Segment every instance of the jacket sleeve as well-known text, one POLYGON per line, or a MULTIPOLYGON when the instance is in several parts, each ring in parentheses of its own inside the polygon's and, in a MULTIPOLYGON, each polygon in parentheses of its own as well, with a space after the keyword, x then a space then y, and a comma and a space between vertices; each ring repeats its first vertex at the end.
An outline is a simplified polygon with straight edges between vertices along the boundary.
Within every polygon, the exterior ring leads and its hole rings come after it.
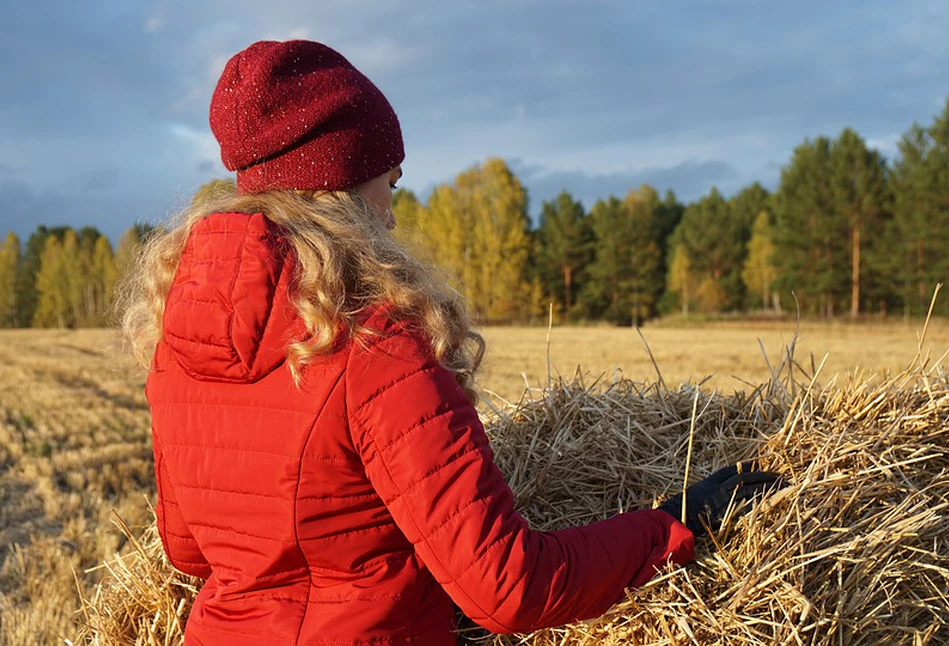
POLYGON ((639 586, 650 579, 669 559, 683 565, 693 559, 694 538, 690 531, 666 512, 655 510, 630 511, 589 525, 548 532, 530 530, 527 520, 515 510, 513 493, 493 459, 494 455, 476 411, 450 371, 438 365, 421 336, 403 329, 364 349, 354 343, 346 373, 347 402, 354 443, 363 460, 368 477, 421 560, 459 608, 474 622, 495 633, 522 633, 597 617, 625 598, 625 588, 639 586))
POLYGON ((186 574, 206 579, 210 576, 212 570, 186 523, 181 513, 167 469, 164 463, 158 435, 152 432, 155 464, 155 473, 158 494, 156 508, 156 523, 164 550, 169 560, 176 569, 186 574))

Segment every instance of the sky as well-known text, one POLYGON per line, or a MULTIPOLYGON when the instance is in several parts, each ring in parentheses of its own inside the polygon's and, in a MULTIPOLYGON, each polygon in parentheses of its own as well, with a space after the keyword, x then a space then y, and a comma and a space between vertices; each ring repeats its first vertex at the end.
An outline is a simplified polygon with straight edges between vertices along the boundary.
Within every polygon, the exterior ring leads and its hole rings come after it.
POLYGON ((949 3, 945 0, 800 0, 780 3, 755 0, 417 0, 398 2, 386 0, 188 0, 0 0, 0 235, 11 229, 24 240, 39 225, 95 226, 114 241, 137 220, 156 224, 184 205, 197 187, 213 177, 230 177, 207 121, 210 96, 228 58, 255 41, 303 38, 320 41, 338 50, 382 90, 400 118, 406 151, 401 184, 424 199, 434 187, 492 155, 503 157, 528 190, 530 212, 535 218, 544 202, 566 188, 589 209, 597 199, 622 194, 645 182, 690 202, 716 187, 727 196, 756 181, 773 190, 793 150, 805 137, 834 136, 849 125, 889 158, 895 157, 897 141, 914 121, 928 125, 949 99, 949 3))

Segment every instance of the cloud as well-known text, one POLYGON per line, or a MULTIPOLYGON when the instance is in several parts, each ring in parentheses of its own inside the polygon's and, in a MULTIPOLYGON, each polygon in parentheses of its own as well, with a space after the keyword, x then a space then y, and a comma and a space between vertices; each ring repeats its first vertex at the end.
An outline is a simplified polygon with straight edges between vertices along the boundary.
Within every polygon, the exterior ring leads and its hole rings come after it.
POLYGON ((200 159, 202 163, 219 157, 220 147, 211 130, 200 130, 181 123, 172 123, 167 125, 168 131, 173 137, 184 145, 186 150, 193 156, 200 159))
POLYGON ((569 171, 560 170, 552 171, 543 169, 536 164, 523 163, 517 159, 508 160, 509 166, 527 188, 530 202, 529 207, 532 216, 538 216, 541 210, 542 202, 554 199, 562 190, 566 190, 583 203, 586 209, 590 209, 595 201, 613 195, 620 197, 643 184, 649 184, 662 193, 673 187, 679 200, 692 200, 708 192, 712 186, 719 186, 738 177, 736 169, 723 160, 687 160, 673 166, 644 167, 622 172, 598 173, 579 170, 569 171))
POLYGON ((77 182, 78 186, 87 192, 104 191, 112 189, 118 184, 119 172, 116 167, 108 167, 89 170, 82 173, 77 182))
POLYGON ((14 231, 23 243, 39 224, 53 225, 69 223, 69 219, 63 219, 63 214, 69 203, 69 198, 62 193, 53 189, 38 191, 25 182, 3 175, 0 179, 0 203, 3 207, 0 211, 0 232, 14 231))
POLYGON ((870 137, 866 139, 866 143, 869 148, 874 148, 888 158, 894 158, 898 153, 898 146, 899 142, 902 138, 902 134, 891 134, 874 137, 870 137))
POLYGON ((949 59, 949 4, 935 0, 897 4, 888 0, 804 1, 788 4, 735 0, 657 2, 540 0, 461 2, 417 1, 410 10, 384 0, 314 3, 310 0, 210 0, 185 6, 178 0, 152 0, 117 11, 113 2, 51 0, 47 3, 11 3, 0 26, 0 58, 19 63, 0 67, 0 141, 18 157, 2 159, 0 182, 21 217, 94 217, 123 230, 133 213, 154 216, 168 211, 200 183, 225 172, 206 119, 211 93, 227 59, 257 39, 308 37, 337 48, 380 87, 398 112, 406 144, 406 187, 431 187, 492 154, 518 161, 534 209, 564 186, 586 202, 648 182, 688 200, 715 184, 725 193, 757 180, 770 187, 800 140, 852 126, 886 155, 914 119, 925 124, 946 105, 945 60, 949 59))
MULTIPOLYGON (((631 190, 648 183, 663 195, 667 189, 673 189, 679 201, 691 201, 705 194, 714 186, 727 195, 738 188, 735 180, 741 178, 735 168, 723 160, 699 160, 691 159, 672 166, 649 166, 617 172, 600 173, 581 170, 554 170, 537 163, 517 158, 507 158, 506 162, 511 170, 525 187, 528 194, 528 209, 533 221, 538 223, 543 202, 553 200, 562 190, 566 190, 589 210, 597 200, 612 196, 623 197, 631 190)), ((416 193, 420 200, 426 201, 438 183, 432 182, 416 193)))

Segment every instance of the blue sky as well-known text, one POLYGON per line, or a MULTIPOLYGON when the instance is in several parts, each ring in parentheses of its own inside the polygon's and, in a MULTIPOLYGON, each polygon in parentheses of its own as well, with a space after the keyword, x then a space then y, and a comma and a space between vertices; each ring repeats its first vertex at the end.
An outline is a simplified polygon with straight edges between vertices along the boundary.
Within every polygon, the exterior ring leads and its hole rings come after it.
POLYGON ((927 125, 949 96, 949 1, 803 0, 781 3, 752 0, 454 0, 222 1, 141 0, 3 1, 0 42, 0 234, 11 228, 25 239, 37 224, 95 225, 114 240, 136 220, 157 222, 182 205, 198 185, 213 177, 227 176, 206 117, 211 93, 227 58, 256 40, 302 38, 322 41, 340 51, 383 90, 401 119, 407 154, 402 185, 425 197, 432 187, 491 155, 503 156, 528 188, 531 213, 566 187, 589 208, 597 198, 621 194, 645 181, 690 201, 717 185, 727 195, 756 180, 773 189, 793 148, 806 137, 836 134, 848 124, 891 158, 896 142, 914 120, 927 125))

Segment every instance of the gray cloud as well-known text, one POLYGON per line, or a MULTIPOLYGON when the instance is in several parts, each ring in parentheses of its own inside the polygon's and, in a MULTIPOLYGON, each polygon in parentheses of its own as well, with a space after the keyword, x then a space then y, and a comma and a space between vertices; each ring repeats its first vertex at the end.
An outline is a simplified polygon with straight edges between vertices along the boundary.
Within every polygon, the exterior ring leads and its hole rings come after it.
MULTIPOLYGON (((539 164, 515 158, 506 160, 507 164, 526 188, 529 201, 528 208, 532 221, 538 223, 543 202, 554 199, 562 190, 567 190, 589 210, 597 200, 613 195, 620 197, 643 184, 650 184, 662 194, 668 189, 673 189, 678 199, 686 201, 693 200, 706 193, 714 186, 728 196, 743 186, 735 181, 741 178, 734 167, 722 160, 697 161, 692 159, 670 167, 648 167, 628 172, 596 173, 581 171, 552 171, 539 164)), ((416 195, 425 202, 437 184, 429 183, 416 195)), ((774 178, 770 177, 762 183, 768 188, 772 187, 774 178)))
POLYGON ((91 192, 104 191, 112 189, 116 186, 119 180, 119 173, 117 168, 112 167, 93 169, 85 172, 80 175, 78 182, 79 186, 86 191, 91 192))
POLYGON ((0 231, 13 231, 24 242, 32 231, 40 224, 51 226, 58 224, 73 224, 69 219, 59 219, 56 214, 63 213, 69 200, 63 195, 53 190, 39 192, 35 191, 27 184, 14 178, 0 174, 0 203, 3 207, 0 211, 0 231))
POLYGON ((542 202, 554 199, 565 188, 589 210, 597 200, 612 195, 620 197, 643 184, 649 184, 662 193, 671 188, 675 190, 679 199, 691 200, 707 192, 713 186, 722 187, 724 182, 728 182, 738 177, 736 170, 726 162, 719 160, 702 161, 689 160, 671 167, 654 167, 628 172, 598 174, 581 171, 559 171, 547 172, 536 165, 522 165, 519 160, 510 160, 509 165, 528 188, 530 201, 529 209, 536 222, 542 207, 542 202))
POLYGON ((935 0, 896 4, 887 0, 803 1, 791 4, 736 0, 646 2, 543 0, 461 0, 452 3, 418 0, 410 8, 381 0, 335 3, 292 0, 262 4, 249 0, 154 0, 117 9, 115 2, 54 0, 6 6, 0 32, 0 59, 16 63, 0 66, 0 139, 3 143, 0 196, 11 200, 0 226, 56 217, 81 225, 91 220, 119 233, 138 217, 157 219, 178 206, 203 180, 224 175, 207 122, 207 107, 216 79, 228 57, 256 39, 304 37, 326 42, 346 55, 383 90, 399 114, 406 140, 405 187, 427 188, 494 154, 517 161, 534 210, 564 185, 585 202, 647 182, 689 199, 716 185, 727 193, 755 180, 771 186, 794 146, 807 136, 834 135, 847 124, 892 153, 892 142, 915 120, 926 123, 944 106, 948 87, 944 62, 949 56, 949 4, 935 0))

